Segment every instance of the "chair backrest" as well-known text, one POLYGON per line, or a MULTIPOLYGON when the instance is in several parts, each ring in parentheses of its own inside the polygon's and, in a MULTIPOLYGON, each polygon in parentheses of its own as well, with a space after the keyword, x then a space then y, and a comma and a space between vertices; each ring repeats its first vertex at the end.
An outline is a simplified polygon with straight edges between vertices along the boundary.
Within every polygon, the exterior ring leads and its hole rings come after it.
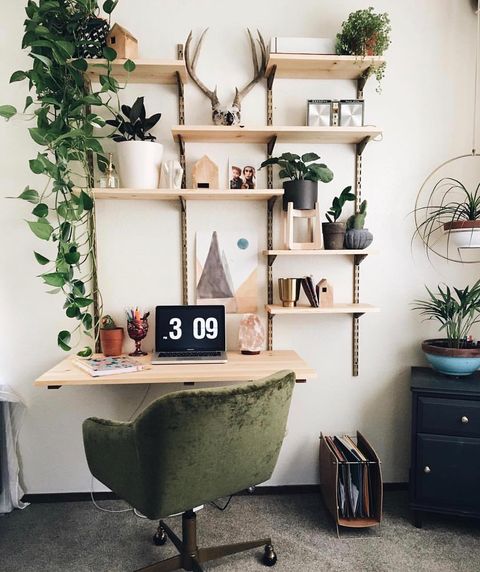
MULTIPOLYGON (((281 371, 262 380, 229 387, 187 390, 168 394, 159 398, 143 411, 131 424, 137 467, 124 467, 135 480, 130 488, 134 499, 119 490, 115 491, 150 518, 158 518, 185 511, 201 504, 263 482, 270 478, 276 463, 284 437, 295 376, 293 372, 281 371)), ((128 429, 124 424, 119 431, 128 429)), ((110 486, 109 479, 103 479, 110 486)))

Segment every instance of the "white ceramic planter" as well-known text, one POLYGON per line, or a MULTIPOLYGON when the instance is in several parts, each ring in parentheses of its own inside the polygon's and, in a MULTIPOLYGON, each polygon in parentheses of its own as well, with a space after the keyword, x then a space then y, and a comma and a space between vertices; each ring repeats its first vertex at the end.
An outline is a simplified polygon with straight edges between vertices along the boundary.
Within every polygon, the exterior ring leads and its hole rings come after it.
POLYGON ((127 141, 116 143, 117 154, 119 161, 120 180, 122 188, 132 188, 143 189, 158 188, 163 150, 163 145, 159 143, 148 141, 127 141))
POLYGON ((464 222, 458 222, 447 224, 444 229, 450 243, 453 248, 467 248, 480 247, 480 228, 478 225, 478 221, 466 221, 464 222))

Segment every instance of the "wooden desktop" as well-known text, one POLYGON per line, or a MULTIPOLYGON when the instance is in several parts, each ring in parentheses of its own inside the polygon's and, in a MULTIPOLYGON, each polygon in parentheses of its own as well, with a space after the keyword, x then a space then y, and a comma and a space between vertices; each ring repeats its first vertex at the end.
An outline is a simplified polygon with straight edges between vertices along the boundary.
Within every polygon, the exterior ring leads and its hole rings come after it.
POLYGON ((151 365, 151 355, 138 359, 148 365, 148 369, 136 372, 97 377, 93 377, 72 363, 74 356, 69 356, 35 380, 34 385, 38 387, 46 387, 50 389, 57 389, 63 386, 98 385, 157 384, 181 383, 188 384, 212 382, 244 382, 262 378, 278 371, 287 369, 295 371, 297 382, 302 382, 317 377, 316 371, 309 367, 305 362, 294 350, 278 350, 274 351, 263 351, 258 355, 246 355, 233 351, 227 352, 228 358, 227 363, 212 364, 186 363, 175 365, 151 365))

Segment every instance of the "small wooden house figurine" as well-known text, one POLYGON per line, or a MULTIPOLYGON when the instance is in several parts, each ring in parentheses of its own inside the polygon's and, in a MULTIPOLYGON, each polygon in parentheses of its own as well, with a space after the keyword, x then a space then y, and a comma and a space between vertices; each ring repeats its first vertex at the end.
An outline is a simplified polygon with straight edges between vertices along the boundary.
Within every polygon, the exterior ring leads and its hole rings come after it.
POLYGON ((326 279, 322 279, 316 286, 316 291, 319 304, 319 307, 329 307, 333 306, 334 301, 333 300, 333 287, 326 279))
POLYGON ((192 172, 192 176, 193 188, 202 188, 219 189, 219 171, 218 167, 209 157, 205 155, 198 161, 194 165, 192 172))
POLYGON ((107 37, 107 46, 113 48, 117 53, 117 57, 120 59, 134 59, 138 58, 138 41, 128 30, 118 24, 114 24, 107 37))

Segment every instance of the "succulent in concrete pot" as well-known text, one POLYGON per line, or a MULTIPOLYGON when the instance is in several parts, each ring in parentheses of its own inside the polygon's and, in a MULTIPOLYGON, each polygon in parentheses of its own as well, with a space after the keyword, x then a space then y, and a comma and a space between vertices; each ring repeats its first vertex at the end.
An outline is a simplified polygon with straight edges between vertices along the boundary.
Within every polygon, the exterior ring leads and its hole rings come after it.
POLYGON ((361 204, 358 212, 351 216, 347 221, 347 229, 345 237, 345 247, 348 249, 359 250, 367 248, 373 242, 373 235, 366 229, 364 227, 366 215, 367 202, 365 199, 361 204))
POLYGON ((346 202, 355 200, 355 195, 351 191, 351 186, 348 186, 341 192, 339 196, 334 198, 331 206, 329 210, 326 214, 327 222, 322 223, 322 231, 325 250, 339 250, 344 249, 344 242, 346 230, 346 223, 338 220, 342 214, 342 210, 346 202))

